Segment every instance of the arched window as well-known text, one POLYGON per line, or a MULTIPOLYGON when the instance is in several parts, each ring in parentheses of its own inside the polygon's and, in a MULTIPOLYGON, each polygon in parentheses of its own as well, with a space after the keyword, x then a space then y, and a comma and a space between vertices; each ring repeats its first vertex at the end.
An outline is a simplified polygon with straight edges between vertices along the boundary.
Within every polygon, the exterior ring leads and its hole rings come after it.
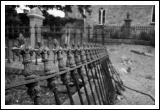
POLYGON ((100 8, 99 11, 99 23, 100 25, 104 25, 105 23, 105 10, 102 8, 100 8))
POLYGON ((152 9, 152 21, 150 22, 155 23, 155 4, 152 9))

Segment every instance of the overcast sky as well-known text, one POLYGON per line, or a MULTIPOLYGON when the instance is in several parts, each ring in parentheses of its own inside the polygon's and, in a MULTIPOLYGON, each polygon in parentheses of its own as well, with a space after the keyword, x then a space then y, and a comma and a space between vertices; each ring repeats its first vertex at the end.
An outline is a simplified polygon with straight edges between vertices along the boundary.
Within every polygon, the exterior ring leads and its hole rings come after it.
MULTIPOLYGON (((52 15, 55 16, 64 17, 65 15, 65 13, 63 11, 55 9, 49 9, 47 12, 52 15)), ((28 7, 23 6, 25 5, 20 5, 20 7, 16 8, 18 14, 19 13, 23 13, 23 9, 30 10, 30 8, 28 7)))

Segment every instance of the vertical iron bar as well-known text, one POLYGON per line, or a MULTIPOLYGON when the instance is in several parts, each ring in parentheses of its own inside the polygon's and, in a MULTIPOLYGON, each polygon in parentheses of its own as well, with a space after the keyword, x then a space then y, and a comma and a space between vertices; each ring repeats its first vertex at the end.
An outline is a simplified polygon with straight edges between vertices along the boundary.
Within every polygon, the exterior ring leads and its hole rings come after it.
POLYGON ((49 78, 48 80, 47 78, 48 84, 48 86, 50 89, 54 94, 55 100, 57 105, 60 105, 61 104, 58 94, 57 87, 55 82, 56 78, 49 78))
MULTIPOLYGON (((68 84, 69 80, 68 82, 69 79, 67 73, 65 73, 61 75, 61 80, 62 80, 64 85, 66 86, 68 95, 70 100, 71 105, 74 105, 74 102, 71 94, 69 85, 68 84)), ((58 62, 59 71, 64 71, 66 69, 63 58, 62 54, 62 50, 58 50, 57 52, 57 56, 58 62)))
POLYGON ((74 31, 74 44, 76 44, 76 28, 74 31))
POLYGON ((37 58, 37 51, 35 54, 35 65, 38 65, 37 58))
MULTIPOLYGON (((13 51, 12 53, 13 57, 13 61, 15 61, 15 55, 13 51)), ((14 47, 14 38, 12 41, 12 47, 14 47)))
POLYGON ((85 67, 85 69, 88 80, 91 91, 93 97, 94 103, 96 106, 96 101, 94 92, 93 91, 93 90, 90 80, 88 71, 86 66, 88 65, 83 66, 85 67))
POLYGON ((49 39, 49 37, 47 37, 48 43, 47 42, 48 45, 47 46, 49 47, 49 42, 50 44, 49 39))
POLYGON ((80 42, 81 46, 83 42, 83 36, 82 29, 80 34, 81 38, 81 44, 80 42))
POLYGON ((8 59, 7 57, 8 61, 6 62, 10 63, 11 62, 10 59, 10 52, 9 39, 9 35, 8 37, 9 33, 7 33, 7 46, 8 44, 7 49, 8 47, 7 52, 8 56, 7 54, 8 59))
POLYGON ((81 105, 85 105, 84 104, 81 94, 80 89, 78 82, 78 79, 75 75, 75 70, 73 70, 72 72, 71 70, 71 75, 73 79, 75 84, 76 84, 76 86, 78 93, 81 104, 81 105))
POLYGON ((64 76, 65 78, 67 73, 64 73, 62 76, 61 74, 62 80, 63 81, 65 86, 66 86, 67 90, 67 94, 68 94, 70 100, 70 104, 73 105, 74 105, 74 103, 70 90, 70 88, 66 79, 66 78, 63 79, 64 76))
POLYGON ((97 77, 97 80, 100 92, 101 99, 102 99, 104 105, 104 99, 102 98, 104 98, 102 94, 102 87, 101 89, 102 84, 101 86, 99 80, 97 73, 98 74, 97 70, 96 69, 96 64, 94 68, 96 79, 97 77))
POLYGON ((101 72, 102 70, 102 78, 105 90, 107 102, 107 104, 111 103, 109 102, 108 91, 108 80, 106 78, 105 72, 103 68, 102 67, 101 63, 99 63, 99 68, 101 72))
POLYGON ((83 68, 78 68, 78 72, 82 80, 82 84, 83 83, 86 96, 89 106, 91 103, 89 99, 88 93, 86 87, 83 75, 81 73, 81 69, 83 68))
MULTIPOLYGON (((67 66, 71 67, 71 68, 76 66, 77 64, 77 66, 81 64, 80 59, 80 57, 78 53, 79 51, 78 50, 74 50, 73 54, 74 52, 74 57, 71 53, 71 50, 69 50, 71 49, 67 50, 67 62, 68 60, 67 66), (74 62, 74 58, 75 56, 75 60, 74 62)), ((78 77, 78 73, 79 72, 79 74, 81 74, 81 72, 78 71, 78 72, 77 71, 78 70, 73 70, 72 72, 71 70, 71 75, 73 79, 75 84, 76 84, 76 86, 78 93, 81 104, 84 105, 84 104, 80 91, 79 83, 80 84, 77 75, 78 77)))
POLYGON ((115 92, 114 89, 111 79, 111 77, 110 77, 108 69, 104 67, 106 66, 103 65, 106 65, 107 66, 105 62, 106 58, 105 60, 104 58, 102 68, 103 68, 106 74, 107 79, 108 83, 108 88, 109 86, 108 91, 110 92, 108 92, 110 104, 112 104, 113 100, 112 100, 115 92))
POLYGON ((88 42, 90 42, 90 26, 88 26, 88 42))
MULTIPOLYGON (((97 95, 100 106, 101 104, 101 103, 98 91, 97 87, 93 73, 92 68, 91 66, 90 71, 91 69, 91 73, 93 80, 93 82, 95 86, 95 88, 97 95)), ((91 64, 90 63, 90 65, 91 65, 91 64)))
MULTIPOLYGON (((104 96, 105 99, 106 97, 106 92, 104 84, 102 77, 102 71, 100 71, 98 66, 100 65, 97 65, 97 70, 99 74, 98 75, 100 76, 98 76, 100 79, 100 84, 102 85, 102 89, 104 96)), ((104 100, 105 102, 107 101, 105 100, 104 100)))

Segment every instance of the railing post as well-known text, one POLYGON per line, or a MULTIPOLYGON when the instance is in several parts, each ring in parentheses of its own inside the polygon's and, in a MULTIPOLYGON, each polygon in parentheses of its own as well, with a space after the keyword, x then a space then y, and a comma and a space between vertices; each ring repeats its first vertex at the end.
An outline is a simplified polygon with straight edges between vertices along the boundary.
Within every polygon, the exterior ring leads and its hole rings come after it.
MULTIPOLYGON (((87 77, 83 75, 86 75, 84 73, 85 71, 84 67, 80 67, 82 68, 78 68, 78 72, 82 80, 82 84, 83 83, 86 96, 89 106, 91 104, 88 93, 86 87, 84 77, 87 77), (82 72, 83 74, 81 74, 82 72)), ((85 44, 83 44, 83 48, 81 48, 80 57, 81 55, 81 60, 82 64, 85 64, 87 62, 85 52, 85 44)))
MULTIPOLYGON (((65 73, 61 75, 61 79, 64 85, 66 86, 68 95, 70 100, 71 105, 74 105, 74 102, 71 94, 69 84, 68 86, 69 80, 69 78, 68 73, 65 73)), ((62 53, 62 49, 59 49, 57 52, 58 65, 59 71, 63 71, 66 70, 66 69, 63 58, 62 53)))
MULTIPOLYGON (((98 99, 100 106, 101 104, 101 102, 98 90, 97 87, 98 89, 95 79, 95 74, 97 73, 93 72, 93 63, 91 63, 88 65, 93 79, 93 81, 95 88, 98 99)), ((91 46, 89 53, 90 53, 91 60, 94 60, 93 49, 94 49, 92 43, 91 46)))
POLYGON ((108 94, 108 90, 107 81, 105 77, 104 72, 101 67, 101 61, 99 60, 97 61, 98 65, 97 70, 100 71, 98 72, 102 74, 99 74, 100 80, 101 78, 101 83, 104 90, 105 100, 106 98, 105 103, 108 104, 109 104, 108 94), (107 100, 107 101, 106 102, 106 100, 107 100))
MULTIPOLYGON (((76 66, 77 65, 80 65, 81 64, 80 59, 80 54, 78 50, 78 49, 73 48, 75 49, 73 50, 72 50, 74 54, 74 56, 71 54, 71 50, 68 50, 68 55, 67 53, 68 59, 68 60, 70 63, 70 67, 72 68, 76 66), (74 57, 75 55, 75 60, 74 62, 74 57), (75 64, 76 62, 76 65, 75 64)), ((77 89, 80 101, 83 106, 84 104, 83 99, 81 94, 80 92, 80 88, 79 84, 80 86, 79 77, 78 79, 79 74, 82 74, 80 73, 78 74, 76 70, 72 70, 71 72, 71 76, 73 79, 77 89)))
MULTIPOLYGON (((89 84, 91 92, 93 98, 94 104, 96 104, 95 93, 94 95, 93 89, 91 83, 91 77, 89 75, 88 65, 85 65, 84 67, 87 77, 89 84)), ((88 44, 85 48, 85 54, 87 62, 90 62, 91 61, 89 53, 89 49, 90 49, 88 44)))
MULTIPOLYGON (((27 48, 25 47, 24 49, 20 51, 22 55, 23 59, 24 69, 24 74, 26 78, 26 80, 29 79, 35 78, 39 76, 33 74, 31 68, 31 64, 30 55, 33 51, 33 50, 27 47, 27 48)), ((27 91, 30 96, 33 100, 35 105, 39 105, 40 103, 41 89, 38 83, 39 82, 33 82, 35 83, 26 84, 26 87, 28 87, 28 90, 27 91)))
MULTIPOLYGON (((100 92, 100 95, 104 105, 105 104, 106 104, 104 97, 105 97, 103 90, 104 90, 101 83, 99 82, 101 82, 100 78, 98 74, 100 74, 99 70, 98 72, 97 69, 98 64, 96 60, 94 63, 93 61, 93 67, 95 72, 95 76, 96 76, 99 88, 100 92)), ((97 59, 96 48, 95 44, 94 46, 93 55, 94 55, 94 59, 97 59)))
POLYGON ((49 48, 47 47, 43 48, 41 51, 42 61, 44 64, 44 68, 45 76, 47 74, 51 74, 49 71, 49 61, 47 57, 50 53, 49 48))
POLYGON ((54 94, 55 100, 57 105, 60 105, 61 104, 58 94, 56 82, 57 78, 55 77, 47 79, 48 85, 47 85, 54 94))

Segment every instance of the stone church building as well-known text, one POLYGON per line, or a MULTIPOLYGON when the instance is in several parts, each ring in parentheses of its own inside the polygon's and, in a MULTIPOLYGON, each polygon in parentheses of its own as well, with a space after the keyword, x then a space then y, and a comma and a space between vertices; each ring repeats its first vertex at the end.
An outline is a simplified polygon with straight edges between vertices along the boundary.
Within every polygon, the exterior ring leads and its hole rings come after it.
MULTIPOLYGON (((91 5, 91 9, 92 11, 90 15, 87 13, 85 13, 86 17, 85 22, 85 24, 90 25, 122 25, 124 22, 125 17, 126 19, 126 14, 128 13, 130 14, 130 18, 132 21, 131 25, 137 25, 146 26, 152 24, 154 24, 155 18, 154 19, 155 14, 154 7, 153 5, 91 5)), ((73 12, 72 13, 68 13, 68 16, 71 17, 78 18, 82 18, 82 17, 78 11, 78 10, 76 6, 73 6, 72 9, 73 12)))
POLYGON ((90 38, 95 41, 97 41, 97 39, 99 39, 98 41, 106 41, 107 38, 110 38, 115 35, 112 35, 117 33, 119 34, 115 36, 120 38, 124 37, 125 38, 134 38, 141 33, 141 29, 143 29, 143 27, 149 27, 154 28, 155 18, 155 6, 151 5, 91 5, 90 10, 91 8, 91 12, 90 14, 85 12, 85 10, 84 9, 84 14, 86 17, 87 18, 83 18, 81 14, 79 12, 77 8, 77 6, 73 6, 72 9, 72 13, 67 13, 67 16, 70 17, 74 18, 81 19, 82 24, 84 24, 84 27, 91 26, 92 28, 90 32, 87 31, 87 30, 83 33, 86 33, 85 41, 88 39, 89 40, 90 38), (129 28, 133 26, 133 27, 137 27, 136 30, 136 34, 133 29, 131 33, 131 28, 129 28), (110 30, 106 27, 113 27, 111 26, 115 26, 113 29, 115 30, 110 30), (87 33, 93 33, 89 36, 88 37, 89 34, 87 33), (98 37, 95 36, 98 35, 98 37))

